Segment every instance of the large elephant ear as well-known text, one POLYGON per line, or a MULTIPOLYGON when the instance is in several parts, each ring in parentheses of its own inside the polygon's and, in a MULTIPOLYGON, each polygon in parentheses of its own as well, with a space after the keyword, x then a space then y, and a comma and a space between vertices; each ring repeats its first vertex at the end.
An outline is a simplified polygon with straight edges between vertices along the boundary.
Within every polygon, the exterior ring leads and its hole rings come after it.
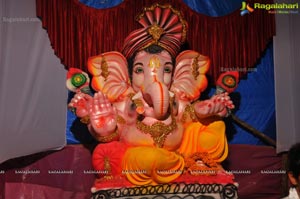
POLYGON ((173 82, 170 90, 175 93, 177 97, 182 100, 194 101, 200 97, 201 92, 205 90, 207 86, 208 81, 205 75, 209 68, 210 62, 209 58, 191 50, 187 50, 182 52, 177 56, 176 61, 176 65, 173 78, 173 82))
POLYGON ((101 91, 107 95, 108 99, 112 102, 118 101, 120 100, 132 91, 129 77, 128 72, 127 62, 125 57, 121 53, 114 51, 108 52, 97 56, 91 57, 88 60, 88 71, 93 75, 91 85, 93 89, 97 91, 101 91))

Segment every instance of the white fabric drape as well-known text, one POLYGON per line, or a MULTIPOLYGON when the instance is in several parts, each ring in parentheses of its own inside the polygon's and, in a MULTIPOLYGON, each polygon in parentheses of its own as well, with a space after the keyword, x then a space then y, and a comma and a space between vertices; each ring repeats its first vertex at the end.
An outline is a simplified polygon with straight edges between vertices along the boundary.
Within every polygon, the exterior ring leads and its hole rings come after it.
MULTIPOLYGON (((287 151, 293 144, 300 141, 300 116, 299 118, 300 110, 300 81, 299 79, 300 71, 300 14, 276 14, 276 37, 274 37, 274 59, 275 79, 276 113, 277 137, 277 153, 287 151)), ((291 0, 290 3, 294 3, 291 0)))
POLYGON ((52 149, 57 149, 62 148, 65 144, 65 134, 67 91, 65 87, 65 82, 66 72, 51 48, 49 40, 46 32, 42 27, 41 23, 36 17, 35 4, 35 0, 0 0, 0 11, 1 15, 0 32, 0 117, 0 163, 9 159, 52 149))

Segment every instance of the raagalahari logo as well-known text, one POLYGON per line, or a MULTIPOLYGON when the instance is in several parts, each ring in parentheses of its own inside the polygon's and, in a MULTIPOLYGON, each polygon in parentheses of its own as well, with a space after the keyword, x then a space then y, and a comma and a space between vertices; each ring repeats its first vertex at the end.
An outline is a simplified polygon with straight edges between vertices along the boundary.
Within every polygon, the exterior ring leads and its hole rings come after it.
POLYGON ((254 11, 254 10, 252 7, 251 8, 249 4, 244 1, 242 2, 242 6, 240 10, 241 10, 240 15, 243 16, 246 14, 248 14, 254 11))
POLYGON ((278 3, 268 4, 258 3, 254 3, 252 7, 247 3, 244 1, 242 2, 241 13, 240 11, 241 16, 243 16, 252 12, 256 9, 263 9, 268 11, 268 13, 273 14, 277 13, 278 14, 295 14, 299 13, 299 3, 278 3))

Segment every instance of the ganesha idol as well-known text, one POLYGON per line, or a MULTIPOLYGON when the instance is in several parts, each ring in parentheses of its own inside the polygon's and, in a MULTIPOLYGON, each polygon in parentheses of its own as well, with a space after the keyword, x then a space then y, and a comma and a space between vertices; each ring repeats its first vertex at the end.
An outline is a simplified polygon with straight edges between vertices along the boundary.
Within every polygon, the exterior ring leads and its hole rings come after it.
POLYGON ((174 182, 184 175, 196 176, 200 178, 204 175, 215 175, 219 172, 224 172, 220 163, 228 156, 228 146, 225 134, 225 125, 222 120, 234 106, 227 92, 217 94, 209 99, 200 101, 200 94, 206 89, 208 82, 205 74, 209 69, 210 63, 209 58, 192 50, 179 51, 186 39, 187 25, 180 12, 168 5, 156 4, 148 8, 138 17, 138 22, 144 27, 130 33, 125 40, 122 52, 108 52, 89 58, 88 63, 88 69, 92 78, 90 83, 88 74, 74 69, 72 79, 67 80, 67 86, 77 92, 68 106, 74 110, 77 116, 86 123, 91 134, 99 143, 93 151, 92 159, 93 167, 98 173, 98 178, 95 183, 95 189, 102 189, 103 183, 115 179, 123 179, 129 186, 154 185, 174 182), (88 94, 85 88, 90 84, 95 93, 94 95, 88 94), (86 79, 85 84, 78 84, 82 79, 86 79))

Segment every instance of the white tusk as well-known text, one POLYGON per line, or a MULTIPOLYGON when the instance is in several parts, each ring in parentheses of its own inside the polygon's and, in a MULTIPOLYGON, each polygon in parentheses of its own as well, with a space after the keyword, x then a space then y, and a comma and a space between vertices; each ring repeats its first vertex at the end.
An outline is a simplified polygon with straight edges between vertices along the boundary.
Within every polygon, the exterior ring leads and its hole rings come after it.
POLYGON ((139 91, 139 92, 135 94, 132 98, 132 100, 139 99, 143 97, 141 91, 139 91))
POLYGON ((173 92, 169 91, 169 95, 171 98, 174 97, 175 94, 173 92))

